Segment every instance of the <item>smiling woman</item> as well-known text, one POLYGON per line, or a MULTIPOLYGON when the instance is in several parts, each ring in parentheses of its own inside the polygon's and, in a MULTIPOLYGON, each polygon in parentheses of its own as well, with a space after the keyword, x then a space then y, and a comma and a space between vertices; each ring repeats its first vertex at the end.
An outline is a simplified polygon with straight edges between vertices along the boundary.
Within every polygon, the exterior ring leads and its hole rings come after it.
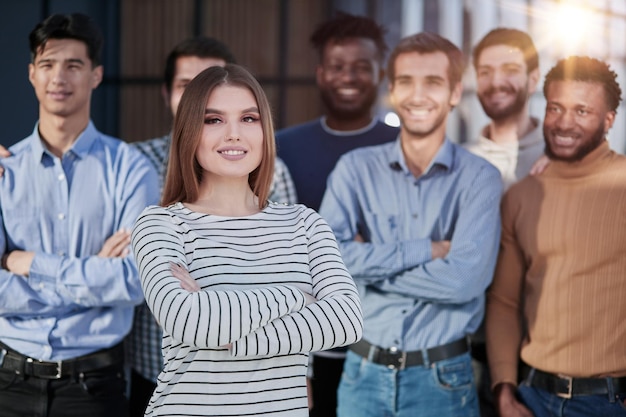
MULTIPOLYGON (((227 85, 223 85, 216 88, 210 96, 206 106, 204 124, 200 141, 196 154, 196 158, 203 172, 200 186, 206 188, 205 193, 210 194, 216 191, 217 184, 223 184, 232 187, 237 183, 241 184, 245 189, 249 189, 247 182, 248 175, 260 165, 263 151, 263 131, 259 113, 254 95, 248 88, 227 85)), ((251 210, 258 209, 258 204, 254 204, 251 210)))
POLYGON ((194 78, 184 92, 176 116, 162 207, 148 207, 136 222, 132 240, 147 303, 164 332, 164 367, 145 415, 225 415, 308 416, 306 373, 309 352, 350 344, 360 339, 362 332, 361 308, 356 288, 341 259, 333 233, 323 219, 314 211, 302 205, 283 205, 266 201, 272 179, 275 154, 274 135, 269 104, 260 85, 249 72, 238 65, 208 68, 194 78))
POLYGON ((275 144, 269 104, 263 90, 254 77, 241 67, 229 64, 228 68, 216 67, 202 72, 191 82, 182 97, 175 119, 169 167, 163 195, 163 206, 179 201, 193 204, 201 199, 205 204, 210 200, 214 210, 226 213, 230 210, 241 211, 240 201, 233 201, 235 196, 244 198, 247 210, 258 211, 265 207, 271 185, 275 158, 275 144), (226 162, 233 159, 235 151, 245 151, 240 164, 231 164, 226 162), (239 193, 235 193, 232 187, 238 187, 239 193))

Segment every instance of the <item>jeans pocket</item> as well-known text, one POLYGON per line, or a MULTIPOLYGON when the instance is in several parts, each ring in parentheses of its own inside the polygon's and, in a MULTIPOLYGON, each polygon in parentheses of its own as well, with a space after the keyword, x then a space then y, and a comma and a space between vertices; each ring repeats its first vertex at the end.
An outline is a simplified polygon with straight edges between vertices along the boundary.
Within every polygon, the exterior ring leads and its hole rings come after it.
POLYGON ((93 396, 117 396, 121 394, 124 394, 126 385, 123 370, 112 367, 105 370, 86 373, 79 377, 79 381, 84 391, 93 396))
MULTIPOLYGON (((13 371, 0 370, 0 391, 5 390, 15 384, 19 376, 13 371)), ((23 380, 20 376, 19 380, 23 382, 23 380)))
POLYGON ((466 389, 471 387, 473 382, 473 372, 470 359, 469 354, 464 354, 454 358, 440 361, 433 365, 433 371, 436 381, 440 388, 449 390, 462 389, 466 389))
POLYGON ((366 366, 367 362, 365 359, 351 352, 347 352, 347 357, 344 363, 343 371, 341 377, 341 382, 350 385, 356 384, 361 377, 363 371, 363 367, 366 366))

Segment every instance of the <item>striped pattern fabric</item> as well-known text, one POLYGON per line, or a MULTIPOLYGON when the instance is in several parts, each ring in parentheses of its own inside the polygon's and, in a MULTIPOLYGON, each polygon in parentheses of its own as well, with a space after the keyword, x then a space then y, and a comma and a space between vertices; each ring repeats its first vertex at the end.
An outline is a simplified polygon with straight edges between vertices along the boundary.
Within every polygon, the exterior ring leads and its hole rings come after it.
POLYGON ((541 175, 527 177, 511 187, 504 197, 502 205, 502 242, 493 283, 488 294, 487 325, 487 345, 493 383, 504 382, 517 382, 519 356, 528 365, 546 372, 576 377, 626 376, 626 184, 626 157, 612 150, 606 141, 578 162, 553 161, 541 175))
POLYGON ((362 314, 356 288, 340 257, 333 233, 325 222, 316 212, 301 205, 284 205, 271 203, 262 211, 251 216, 232 218, 194 212, 178 203, 166 208, 153 206, 147 208, 139 218, 133 231, 132 244, 136 257, 148 306, 164 330, 163 350, 165 365, 158 379, 158 386, 145 413, 149 416, 308 416, 305 374, 309 352, 355 343, 362 335, 362 314), (170 262, 180 263, 188 269, 201 288, 199 292, 190 293, 182 289, 179 281, 170 273, 170 262), (305 306, 304 292, 311 294, 319 301, 305 306))
MULTIPOLYGON (((135 308, 132 330, 126 340, 127 362, 131 368, 147 379, 156 383, 157 377, 162 368, 161 345, 162 333, 145 303, 142 303, 135 308)), ((171 140, 170 135, 137 142, 130 143, 147 157, 158 172, 159 180, 159 190, 163 189, 167 169, 171 140)), ((293 204, 297 202, 295 187, 287 168, 280 158, 276 158, 272 185, 268 199, 275 202, 293 204)))

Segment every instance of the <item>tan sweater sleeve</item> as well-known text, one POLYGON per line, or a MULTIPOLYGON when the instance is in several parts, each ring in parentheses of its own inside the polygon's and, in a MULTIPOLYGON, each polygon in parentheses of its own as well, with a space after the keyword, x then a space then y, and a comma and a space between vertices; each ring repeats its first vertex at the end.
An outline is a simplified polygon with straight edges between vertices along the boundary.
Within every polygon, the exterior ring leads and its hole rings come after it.
POLYGON ((508 382, 517 385, 517 374, 520 346, 523 334, 521 307, 521 296, 524 277, 526 268, 523 255, 516 238, 515 225, 517 206, 511 197, 511 193, 506 193, 503 199, 502 206, 502 231, 499 255, 493 282, 487 294, 486 328, 487 346, 487 351, 492 381, 492 387, 499 383, 508 382))

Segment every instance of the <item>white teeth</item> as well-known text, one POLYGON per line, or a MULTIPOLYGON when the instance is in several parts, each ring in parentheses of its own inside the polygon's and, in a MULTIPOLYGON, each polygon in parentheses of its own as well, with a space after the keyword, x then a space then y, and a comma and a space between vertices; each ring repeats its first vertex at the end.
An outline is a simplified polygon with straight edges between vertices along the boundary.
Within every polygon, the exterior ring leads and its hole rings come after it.
POLYGON ((338 89, 337 92, 342 95, 356 95, 359 93, 358 89, 350 88, 340 88, 342 89, 338 89))
POLYGON ((570 145, 574 143, 575 141, 575 139, 571 137, 559 136, 555 136, 555 141, 557 144, 564 145, 570 145))
POLYGON ((226 151, 221 151, 222 154, 231 155, 233 156, 237 155, 241 155, 245 153, 244 151, 240 150, 224 150, 226 151))
POLYGON ((413 109, 409 111, 412 116, 419 117, 425 117, 428 115, 429 111, 430 110, 423 109, 419 110, 417 109, 413 109))

